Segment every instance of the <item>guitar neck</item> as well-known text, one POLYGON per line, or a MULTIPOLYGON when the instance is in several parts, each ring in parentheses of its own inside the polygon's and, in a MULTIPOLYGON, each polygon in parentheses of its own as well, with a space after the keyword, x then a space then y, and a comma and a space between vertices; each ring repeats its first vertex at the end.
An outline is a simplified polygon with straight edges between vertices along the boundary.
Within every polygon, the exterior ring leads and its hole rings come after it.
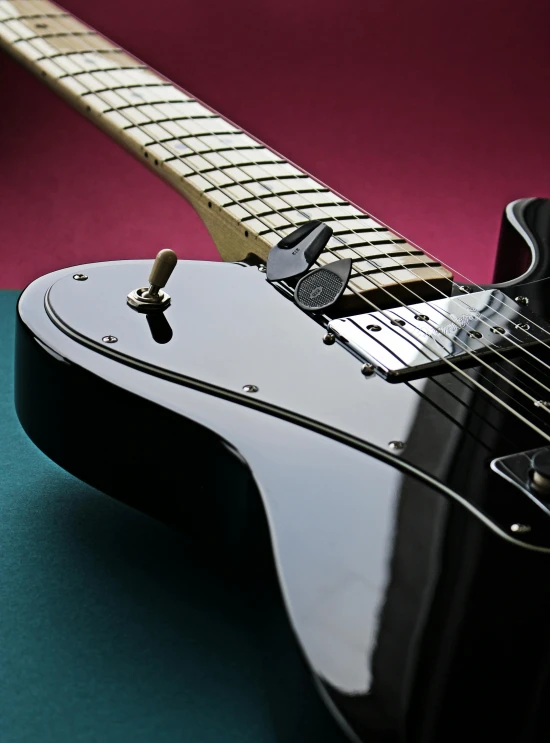
POLYGON ((449 292, 452 276, 446 268, 355 206, 245 132, 49 0, 0 0, 0 46, 182 194, 202 217, 224 260, 265 259, 271 246, 302 223, 314 219, 326 222, 335 232, 318 262, 320 266, 342 257, 353 258, 353 273, 343 301, 352 304, 362 294, 381 306, 390 306, 400 300, 412 303, 415 295, 427 298, 449 292))

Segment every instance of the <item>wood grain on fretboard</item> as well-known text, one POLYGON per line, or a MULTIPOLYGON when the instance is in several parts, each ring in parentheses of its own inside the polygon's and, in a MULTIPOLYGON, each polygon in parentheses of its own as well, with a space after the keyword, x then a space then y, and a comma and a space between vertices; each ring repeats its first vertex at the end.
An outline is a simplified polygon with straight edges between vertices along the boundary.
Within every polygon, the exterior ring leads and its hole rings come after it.
POLYGON ((348 288, 345 296, 351 306, 360 292, 384 307, 395 303, 393 297, 410 304, 417 301, 415 295, 432 298, 449 292, 452 276, 446 268, 289 162, 99 34, 48 0, 0 0, 0 43, 2 47, 184 195, 202 217, 223 259, 238 261, 252 254, 265 261, 270 248, 284 235, 310 219, 320 219, 332 227, 334 235, 318 262, 324 264, 345 256, 353 259, 352 289, 348 288))

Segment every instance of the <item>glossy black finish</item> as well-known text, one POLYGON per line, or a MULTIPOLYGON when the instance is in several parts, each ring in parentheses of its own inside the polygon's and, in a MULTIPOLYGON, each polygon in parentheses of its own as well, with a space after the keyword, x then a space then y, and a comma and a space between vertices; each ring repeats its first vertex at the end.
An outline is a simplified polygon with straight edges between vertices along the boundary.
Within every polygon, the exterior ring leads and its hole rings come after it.
POLYGON ((530 282, 550 276, 550 199, 530 198, 517 200, 507 205, 502 218, 494 276, 494 281, 499 285, 506 283, 530 282))
MULTIPOLYGON (((89 303, 75 304, 72 318, 65 312, 75 268, 39 279, 24 292, 19 304, 16 364, 16 408, 27 433, 52 459, 91 484, 166 521, 187 527, 201 539, 239 541, 246 532, 254 535, 262 503, 286 608, 300 647, 322 693, 349 736, 364 741, 436 743, 458 740, 547 741, 550 655, 550 516, 490 468, 492 458, 544 445, 546 439, 478 389, 477 382, 519 408, 523 401, 512 385, 521 373, 506 363, 399 385, 361 376, 359 363, 341 347, 322 344, 323 329, 265 283, 255 268, 219 266, 243 277, 236 303, 226 299, 226 314, 178 312, 184 302, 201 301, 190 285, 185 296, 172 284, 173 305, 165 314, 174 335, 167 344, 156 343, 144 319, 124 306, 124 296, 132 287, 134 267, 148 262, 127 262, 129 286, 120 286, 124 337, 134 329, 142 358, 125 357, 123 344, 114 352, 83 331, 94 328, 89 303), (261 307, 276 311, 278 333, 266 332, 268 319, 253 300, 260 285, 271 290, 261 307), (170 455, 157 488, 145 462, 161 456, 165 445, 170 455), (58 281, 50 304, 63 314, 53 324, 44 307, 45 294, 58 281), (259 380, 260 393, 248 395, 241 386, 259 380), (509 530, 514 522, 532 526, 526 535, 509 530), (252 308, 248 325, 242 321, 246 306, 245 285, 252 308), (204 483, 200 498, 191 489, 190 480, 204 483), (405 449, 387 449, 391 439, 405 441, 405 449), (150 363, 162 351, 164 366, 150 363), (202 334, 201 354, 194 348, 202 334), (143 424, 154 421, 153 433, 143 424), (505 369, 507 383, 497 375, 505 369)), ((502 290, 528 297, 530 310, 549 318, 547 281, 502 290)), ((550 430, 543 411, 522 411, 546 435, 550 430)), ((537 378, 550 385, 548 371, 540 365, 537 378)), ((515 361, 532 372, 533 358, 515 361)), ((124 266, 112 264, 118 285, 124 266)))

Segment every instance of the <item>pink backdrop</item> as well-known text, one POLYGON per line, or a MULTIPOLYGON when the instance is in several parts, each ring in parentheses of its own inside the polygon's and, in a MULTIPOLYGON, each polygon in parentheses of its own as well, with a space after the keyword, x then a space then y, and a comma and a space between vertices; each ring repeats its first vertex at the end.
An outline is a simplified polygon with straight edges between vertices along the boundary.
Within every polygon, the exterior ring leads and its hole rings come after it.
MULTIPOLYGON (((550 196, 550 43, 550 3, 544 0, 515 3, 504 0, 463 0, 459 2, 375 0, 281 0, 271 3, 159 0, 152 5, 133 0, 64 1, 66 7, 179 84, 449 265, 480 281, 490 279, 502 209, 509 200, 525 196, 550 196)), ((152 256, 162 247, 174 247, 182 257, 214 258, 216 254, 206 229, 184 201, 4 55, 0 59, 0 288, 22 287, 39 274, 76 262, 152 256)))

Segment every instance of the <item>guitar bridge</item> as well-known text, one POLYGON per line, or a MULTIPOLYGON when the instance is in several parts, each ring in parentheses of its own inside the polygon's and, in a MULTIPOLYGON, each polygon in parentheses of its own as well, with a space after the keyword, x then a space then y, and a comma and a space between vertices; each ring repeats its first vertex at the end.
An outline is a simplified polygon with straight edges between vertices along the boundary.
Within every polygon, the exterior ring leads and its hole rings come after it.
POLYGON ((372 365, 377 373, 390 382, 400 382, 450 371, 455 367, 463 368, 475 366, 481 358, 510 354, 539 343, 549 336, 550 325, 497 289, 492 289, 381 311, 335 319, 328 324, 328 330, 343 345, 362 361, 372 365))

